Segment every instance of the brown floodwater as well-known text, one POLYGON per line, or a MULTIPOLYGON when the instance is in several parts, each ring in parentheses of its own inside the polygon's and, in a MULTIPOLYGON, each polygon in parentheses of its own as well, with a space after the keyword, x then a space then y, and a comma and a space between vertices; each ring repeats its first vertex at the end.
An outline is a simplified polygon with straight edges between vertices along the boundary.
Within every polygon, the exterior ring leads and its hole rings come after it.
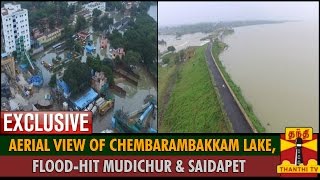
POLYGON ((278 24, 259 25, 235 28, 235 33, 224 38, 223 41, 229 45, 229 48, 221 54, 220 58, 235 83, 240 86, 243 94, 248 102, 252 104, 255 113, 265 128, 267 132, 284 132, 284 127, 313 127, 314 132, 319 132, 319 22, 306 22, 302 21, 300 22, 290 22, 278 24))

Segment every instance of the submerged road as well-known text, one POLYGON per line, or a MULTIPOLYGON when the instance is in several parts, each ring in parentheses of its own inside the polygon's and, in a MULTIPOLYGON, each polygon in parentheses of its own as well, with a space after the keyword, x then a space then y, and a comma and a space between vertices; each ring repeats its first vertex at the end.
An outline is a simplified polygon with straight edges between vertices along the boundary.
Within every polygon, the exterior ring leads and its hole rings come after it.
POLYGON ((211 41, 208 45, 205 53, 208 66, 214 78, 215 84, 217 87, 219 91, 220 96, 223 102, 225 111, 226 111, 227 115, 231 122, 235 133, 252 133, 254 132, 244 116, 232 95, 217 67, 215 63, 211 53, 212 49, 212 45, 211 41))

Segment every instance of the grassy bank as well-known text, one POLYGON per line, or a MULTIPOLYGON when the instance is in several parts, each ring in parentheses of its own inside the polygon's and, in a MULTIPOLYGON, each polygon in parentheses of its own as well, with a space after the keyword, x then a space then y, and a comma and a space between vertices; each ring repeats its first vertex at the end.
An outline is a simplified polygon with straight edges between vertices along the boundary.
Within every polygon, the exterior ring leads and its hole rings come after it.
POLYGON ((184 132, 189 133, 194 132, 198 133, 223 132, 232 132, 231 125, 225 113, 221 102, 213 85, 205 59, 205 50, 206 46, 197 48, 195 55, 190 59, 180 65, 179 69, 174 69, 175 65, 164 67, 169 69, 165 69, 159 66, 159 101, 160 103, 162 94, 166 91, 166 81, 170 81, 171 78, 176 78, 175 86, 168 102, 168 106, 165 111, 160 123, 159 132, 184 132), (175 76, 171 75, 175 73, 175 76))
POLYGON ((227 45, 221 41, 215 40, 212 47, 212 53, 220 69, 228 83, 230 87, 236 96, 241 105, 248 116, 259 133, 260 132, 265 132, 265 129, 260 122, 256 115, 255 115, 251 104, 247 102, 242 94, 240 87, 235 84, 232 80, 229 74, 227 73, 225 68, 219 58, 219 54, 224 50, 227 45))
POLYGON ((158 102, 159 106, 158 107, 159 115, 162 115, 164 108, 166 102, 169 94, 169 88, 174 85, 175 81, 174 77, 176 76, 177 70, 177 65, 174 63, 173 62, 174 54, 168 54, 164 56, 168 57, 170 60, 170 61, 167 66, 168 67, 161 67, 161 65, 158 65, 158 74, 159 72, 158 79, 158 102))

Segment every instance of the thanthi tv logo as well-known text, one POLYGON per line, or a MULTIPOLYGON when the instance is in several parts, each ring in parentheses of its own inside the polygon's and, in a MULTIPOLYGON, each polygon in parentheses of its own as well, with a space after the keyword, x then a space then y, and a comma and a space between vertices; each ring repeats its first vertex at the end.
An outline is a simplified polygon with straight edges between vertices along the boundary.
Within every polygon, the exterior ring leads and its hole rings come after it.
POLYGON ((290 176, 309 177, 313 177, 317 176, 317 173, 320 173, 320 167, 317 163, 317 134, 313 134, 312 128, 286 128, 285 134, 281 134, 280 144, 281 154, 280 153, 281 165, 277 165, 277 173, 281 173, 281 176, 290 176))

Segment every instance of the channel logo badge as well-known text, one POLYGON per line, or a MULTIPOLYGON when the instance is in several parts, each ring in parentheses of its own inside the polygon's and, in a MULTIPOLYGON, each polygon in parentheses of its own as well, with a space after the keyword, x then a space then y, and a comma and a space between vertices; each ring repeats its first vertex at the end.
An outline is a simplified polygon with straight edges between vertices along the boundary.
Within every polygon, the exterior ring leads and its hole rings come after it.
POLYGON ((317 158, 318 145, 317 140, 317 134, 313 134, 313 128, 285 128, 285 134, 280 134, 280 147, 281 151, 280 156, 281 164, 277 166, 277 173, 280 173, 280 177, 317 177, 317 174, 320 173, 320 166, 318 165, 317 158))

